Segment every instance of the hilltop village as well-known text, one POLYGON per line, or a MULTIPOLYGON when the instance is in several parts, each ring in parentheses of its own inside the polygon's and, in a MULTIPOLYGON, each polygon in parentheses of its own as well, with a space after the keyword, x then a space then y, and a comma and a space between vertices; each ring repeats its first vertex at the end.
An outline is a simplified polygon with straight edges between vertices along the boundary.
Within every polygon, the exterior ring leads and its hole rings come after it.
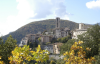
POLYGON ((60 25, 60 19, 61 18, 57 17, 55 23, 56 21, 55 26, 55 28, 51 31, 53 32, 46 32, 48 31, 44 32, 44 34, 40 32, 39 32, 36 34, 28 34, 23 38, 22 39, 19 45, 21 48, 23 45, 27 45, 28 43, 29 42, 34 43, 35 42, 41 45, 41 49, 46 49, 52 54, 60 54, 60 48, 59 48, 62 44, 63 46, 63 43, 57 42, 52 43, 52 44, 49 42, 51 42, 56 39, 65 37, 69 35, 70 35, 72 39, 77 39, 77 35, 80 35, 86 32, 87 32, 87 28, 90 28, 88 27, 84 27, 86 26, 82 23, 79 23, 79 29, 74 30, 76 31, 71 32, 69 28, 65 27, 67 28, 61 28, 60 25), (51 44, 49 44, 46 43, 50 43, 51 44), (46 45, 44 44, 48 44, 47 45, 46 45))

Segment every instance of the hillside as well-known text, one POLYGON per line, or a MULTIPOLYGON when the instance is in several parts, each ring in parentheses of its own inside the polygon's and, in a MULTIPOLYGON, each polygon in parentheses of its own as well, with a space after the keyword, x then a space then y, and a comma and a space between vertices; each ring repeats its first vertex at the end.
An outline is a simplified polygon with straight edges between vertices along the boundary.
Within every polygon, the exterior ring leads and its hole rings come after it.
MULTIPOLYGON (((2 37, 5 41, 9 35, 12 35, 13 38, 17 40, 17 44, 19 44, 22 38, 25 37, 26 34, 31 34, 29 33, 35 34, 39 31, 43 32, 45 30, 49 31, 54 28, 55 28, 55 21, 57 20, 53 19, 47 19, 49 20, 44 20, 32 22, 19 28, 19 29, 13 32, 12 32, 9 34, 2 37)), ((68 20, 61 20, 61 27, 67 27, 72 30, 76 29, 77 27, 78 29, 78 23, 73 22, 68 20)))

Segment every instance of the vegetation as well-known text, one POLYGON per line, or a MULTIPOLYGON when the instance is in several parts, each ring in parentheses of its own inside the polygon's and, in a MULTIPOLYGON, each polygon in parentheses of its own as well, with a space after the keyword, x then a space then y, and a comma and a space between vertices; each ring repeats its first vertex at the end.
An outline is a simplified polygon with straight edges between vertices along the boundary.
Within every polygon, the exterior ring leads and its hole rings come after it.
POLYGON ((10 63, 12 64, 16 63, 17 64, 23 64, 24 63, 25 64, 25 60, 28 61, 35 60, 38 64, 40 62, 44 62, 45 61, 46 62, 49 58, 48 54, 50 53, 46 50, 41 50, 40 46, 39 44, 36 51, 29 51, 29 46, 25 45, 23 46, 25 47, 20 48, 22 47, 17 47, 13 50, 15 51, 12 51, 12 56, 9 57, 10 63))
POLYGON ((1 37, 0 40, 0 56, 3 58, 1 60, 5 62, 6 64, 10 64, 9 63, 8 57, 11 55, 11 51, 15 49, 14 48, 18 45, 16 43, 17 41, 13 39, 11 35, 10 35, 5 42, 6 43, 4 43, 1 37))
MULTIPOLYGON (((64 63, 69 64, 92 64, 92 61, 95 61, 95 58, 93 57, 87 59, 86 57, 85 59, 86 53, 81 45, 83 42, 81 41, 78 42, 75 42, 71 47, 70 51, 68 53, 67 51, 62 55, 64 55, 64 59, 60 59, 58 60, 50 59, 49 61, 49 54, 48 56, 49 52, 46 50, 41 50, 40 46, 39 44, 36 50, 36 51, 29 50, 29 46, 25 45, 23 46, 25 47, 20 48, 22 47, 17 47, 16 45, 16 47, 11 53, 13 54, 9 57, 7 58, 10 60, 10 64, 29 64, 27 63, 31 64, 35 63, 33 64, 66 64, 64 63), (60 63, 59 60, 62 60, 60 63)), ((91 48, 87 47, 86 50, 91 51, 91 48)), ((2 61, 0 61, 2 64, 4 64, 4 62, 2 61)))
POLYGON ((38 45, 38 43, 36 42, 29 42, 26 44, 30 46, 28 47, 33 49, 37 47, 38 45))
MULTIPOLYGON (((75 42, 71 47, 71 48, 69 52, 65 52, 63 55, 65 56, 64 61, 66 61, 66 64, 91 64, 93 60, 94 62, 95 60, 95 58, 93 57, 87 59, 86 57, 86 53, 83 48, 83 47, 79 45, 83 43, 83 41, 78 41, 80 42, 75 42)), ((91 51, 91 48, 87 47, 86 50, 91 51)))
POLYGON ((84 41, 85 43, 81 46, 84 46, 84 50, 86 47, 90 47, 91 49, 91 51, 87 51, 87 57, 88 59, 91 55, 92 56, 100 54, 98 52, 99 48, 98 44, 100 43, 100 26, 97 24, 93 26, 86 31, 88 32, 78 36, 78 39, 84 41))
POLYGON ((57 39, 58 42, 66 43, 70 38, 71 40, 71 36, 69 34, 68 36, 60 38, 57 39))

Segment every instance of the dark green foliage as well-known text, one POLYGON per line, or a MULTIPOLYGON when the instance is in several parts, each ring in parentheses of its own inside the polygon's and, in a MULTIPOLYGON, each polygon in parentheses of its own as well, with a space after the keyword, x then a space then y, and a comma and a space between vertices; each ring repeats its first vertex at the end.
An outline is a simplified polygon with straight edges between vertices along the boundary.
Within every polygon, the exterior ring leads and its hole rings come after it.
POLYGON ((1 38, 0 39, 0 56, 2 56, 2 59, 1 60, 5 62, 7 64, 9 64, 9 62, 8 58, 11 54, 11 52, 15 47, 17 44, 16 43, 17 41, 13 39, 11 35, 10 35, 5 42, 6 43, 3 42, 1 38))
POLYGON ((100 43, 100 27, 97 23, 96 25, 92 26, 92 28, 89 28, 87 32, 88 32, 89 36, 90 35, 97 45, 100 43))
MULTIPOLYGON (((50 30, 55 28, 55 21, 57 20, 53 19, 47 19, 49 20, 44 20, 33 22, 30 23, 26 25, 21 27, 15 31, 9 34, 2 37, 4 41, 6 40, 9 35, 12 35, 13 38, 17 40, 17 44, 19 44, 22 38, 26 36, 24 35, 31 34, 29 33, 35 34, 39 32, 37 31, 41 31, 42 32, 46 30, 48 31, 52 31, 50 30)), ((72 30, 76 29, 77 27, 78 29, 78 23, 73 22, 68 20, 61 20, 61 27, 67 27, 72 30)))
POLYGON ((66 52, 66 51, 70 51, 71 46, 74 44, 75 40, 73 39, 71 39, 69 40, 60 47, 60 54, 62 54, 66 52))
POLYGON ((69 35, 67 36, 62 38, 58 38, 57 41, 59 42, 66 43, 70 38, 71 40, 71 36, 69 35))
POLYGON ((78 36, 78 39, 84 42, 82 46, 83 46, 85 50, 87 46, 88 47, 91 48, 91 51, 86 51, 87 55, 86 53, 87 57, 88 58, 92 56, 97 55, 98 55, 98 48, 99 50, 98 46, 99 48, 98 44, 100 43, 100 26, 96 24, 96 25, 93 26, 86 31, 88 32, 78 36))
POLYGON ((56 38, 52 38, 51 44, 52 43, 58 42, 57 41, 57 39, 56 38))
POLYGON ((100 64, 100 44, 98 44, 99 47, 98 52, 99 54, 94 56, 94 57, 96 61, 92 63, 95 64, 100 64))
POLYGON ((38 43, 34 42, 30 43, 32 42, 28 42, 27 45, 29 45, 29 47, 33 49, 37 47, 38 45, 38 43))

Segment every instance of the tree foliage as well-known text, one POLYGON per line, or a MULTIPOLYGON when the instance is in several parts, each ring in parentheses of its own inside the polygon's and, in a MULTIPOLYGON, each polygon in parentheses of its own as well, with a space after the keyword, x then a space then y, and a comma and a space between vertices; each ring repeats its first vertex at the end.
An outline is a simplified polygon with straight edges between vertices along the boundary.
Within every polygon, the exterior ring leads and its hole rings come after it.
POLYGON ((40 45, 38 45, 38 48, 37 46, 36 51, 32 51, 32 49, 30 52, 29 47, 30 46, 24 45, 24 47, 20 48, 22 47, 17 47, 13 50, 15 51, 12 51, 12 56, 9 57, 10 63, 13 64, 15 63, 18 64, 24 63, 25 64, 25 60, 28 61, 35 60, 38 64, 40 62, 44 62, 45 61, 46 62, 49 58, 48 54, 50 53, 46 50, 41 50, 40 45))
POLYGON ((75 40, 73 39, 71 39, 69 40, 60 47, 60 54, 62 54, 66 52, 66 51, 70 51, 71 46, 74 44, 75 40))
POLYGON ((1 60, 5 62, 7 64, 9 63, 8 57, 11 55, 11 51, 14 49, 17 44, 16 43, 17 41, 13 39, 14 38, 10 35, 5 42, 5 44, 1 38, 0 39, 0 56, 2 56, 2 59, 1 60))
POLYGON ((71 36, 69 34, 68 36, 60 38, 57 39, 58 42, 66 43, 70 38, 71 40, 71 36))
POLYGON ((91 56, 98 55, 98 48, 99 50, 98 46, 99 48, 98 44, 100 43, 100 26, 97 24, 88 29, 86 33, 83 34, 78 36, 78 39, 84 42, 85 43, 81 46, 84 46, 84 50, 86 47, 90 47, 91 49, 91 51, 86 51, 87 55, 87 59, 88 58, 91 56))
MULTIPOLYGON (((70 51, 68 52, 66 52, 62 55, 66 56, 64 57, 64 61, 66 61, 66 64, 92 64, 92 61, 95 61, 95 58, 93 57, 87 59, 86 57, 86 53, 83 48, 83 47, 79 45, 83 43, 83 41, 77 41, 79 42, 75 42, 71 47, 70 51)), ((86 50, 91 51, 91 48, 87 47, 86 50)))

